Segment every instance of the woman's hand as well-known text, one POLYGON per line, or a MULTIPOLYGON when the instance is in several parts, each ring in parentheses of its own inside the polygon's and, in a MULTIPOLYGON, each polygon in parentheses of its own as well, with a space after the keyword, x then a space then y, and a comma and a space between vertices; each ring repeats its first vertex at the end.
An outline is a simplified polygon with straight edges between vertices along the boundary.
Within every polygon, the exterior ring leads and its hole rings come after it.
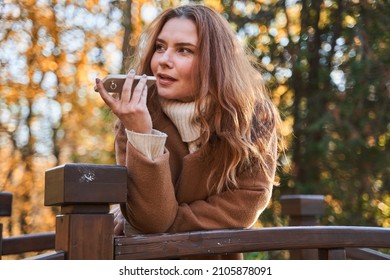
POLYGON ((100 79, 96 79, 96 88, 104 101, 111 109, 113 113, 117 116, 128 130, 138 133, 149 134, 152 132, 152 120, 146 104, 147 98, 147 76, 145 75, 140 79, 133 92, 131 92, 132 86, 134 81, 135 71, 131 70, 127 76, 121 93, 118 98, 115 98, 106 91, 100 79))
POLYGON ((124 235, 124 229, 125 219, 120 209, 120 207, 119 205, 115 205, 110 212, 111 213, 114 215, 114 235, 117 236, 124 235))

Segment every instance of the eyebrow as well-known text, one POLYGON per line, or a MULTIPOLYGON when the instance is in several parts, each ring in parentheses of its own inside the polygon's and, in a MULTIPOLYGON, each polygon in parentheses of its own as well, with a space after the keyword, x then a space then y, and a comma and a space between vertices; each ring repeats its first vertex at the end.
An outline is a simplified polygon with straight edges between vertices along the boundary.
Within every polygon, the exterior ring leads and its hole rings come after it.
MULTIPOLYGON (((195 48, 196 48, 196 45, 193 44, 189 42, 178 42, 180 43, 175 43, 175 46, 191 46, 195 48)), ((164 40, 160 38, 158 38, 157 37, 156 42, 160 42, 165 44, 168 43, 164 40)))

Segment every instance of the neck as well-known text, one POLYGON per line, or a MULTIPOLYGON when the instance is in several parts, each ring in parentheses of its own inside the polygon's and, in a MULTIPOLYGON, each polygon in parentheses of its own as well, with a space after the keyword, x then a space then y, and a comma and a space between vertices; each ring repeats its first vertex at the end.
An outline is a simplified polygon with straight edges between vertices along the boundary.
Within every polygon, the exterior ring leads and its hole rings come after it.
POLYGON ((200 135, 200 128, 199 124, 195 121, 196 113, 195 102, 183 102, 175 100, 169 100, 160 98, 161 107, 164 112, 171 120, 175 125, 179 132, 183 141, 188 143, 194 141, 198 139, 200 135))

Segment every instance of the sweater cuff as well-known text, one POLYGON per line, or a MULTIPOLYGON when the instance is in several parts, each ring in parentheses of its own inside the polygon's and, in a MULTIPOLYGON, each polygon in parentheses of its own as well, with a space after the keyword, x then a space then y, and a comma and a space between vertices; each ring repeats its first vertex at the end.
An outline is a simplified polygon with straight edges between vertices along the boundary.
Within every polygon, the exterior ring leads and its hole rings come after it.
POLYGON ((126 129, 127 138, 130 144, 136 149, 151 160, 153 160, 157 157, 163 155, 164 151, 165 143, 167 138, 166 134, 154 129, 152 130, 152 134, 142 134, 131 131, 126 129))

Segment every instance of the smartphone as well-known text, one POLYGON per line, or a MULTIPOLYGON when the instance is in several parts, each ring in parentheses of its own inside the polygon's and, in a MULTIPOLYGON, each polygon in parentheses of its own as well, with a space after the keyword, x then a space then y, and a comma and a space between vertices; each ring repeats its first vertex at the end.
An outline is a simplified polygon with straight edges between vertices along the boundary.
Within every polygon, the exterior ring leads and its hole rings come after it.
MULTIPOLYGON (((116 93, 121 93, 127 75, 117 74, 112 74, 108 75, 102 80, 104 87, 107 91, 107 92, 116 93)), ((156 77, 152 76, 147 76, 147 85, 148 87, 155 83, 156 79, 156 77)), ((135 75, 135 80, 138 80, 142 78, 142 75, 135 75)))

